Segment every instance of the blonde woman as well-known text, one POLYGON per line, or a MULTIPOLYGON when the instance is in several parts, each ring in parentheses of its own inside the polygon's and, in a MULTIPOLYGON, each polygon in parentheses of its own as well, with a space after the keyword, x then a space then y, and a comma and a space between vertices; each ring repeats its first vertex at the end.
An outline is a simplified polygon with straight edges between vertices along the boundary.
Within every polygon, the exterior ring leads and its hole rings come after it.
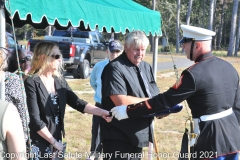
POLYGON ((27 97, 27 102, 30 115, 30 133, 32 141, 32 150, 36 155, 35 159, 41 159, 44 155, 44 159, 50 158, 54 148, 60 151, 63 150, 62 139, 62 134, 64 137, 64 117, 66 104, 67 104, 78 111, 84 113, 88 113, 100 116, 107 120, 108 122, 111 118, 108 118, 109 112, 92 105, 81 99, 71 90, 66 81, 61 75, 62 60, 62 56, 58 47, 56 44, 48 42, 43 42, 36 45, 34 51, 31 67, 29 74, 33 74, 33 76, 26 79, 25 82, 25 86, 27 97))

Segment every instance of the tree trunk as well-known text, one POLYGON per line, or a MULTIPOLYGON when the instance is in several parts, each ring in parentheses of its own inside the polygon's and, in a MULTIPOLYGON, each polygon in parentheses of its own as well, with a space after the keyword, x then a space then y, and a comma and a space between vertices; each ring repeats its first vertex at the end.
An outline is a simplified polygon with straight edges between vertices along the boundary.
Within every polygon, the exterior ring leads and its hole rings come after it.
POLYGON ((26 24, 23 28, 24 34, 24 40, 28 39, 27 38, 27 33, 28 31, 27 28, 26 24))
MULTIPOLYGON (((188 5, 188 10, 186 18, 186 25, 189 25, 190 23, 190 19, 192 8, 192 4, 193 0, 189 0, 188 5)), ((183 47, 182 49, 182 53, 184 53, 183 47)))
MULTIPOLYGON (((223 39, 222 37, 223 43, 222 41, 223 45, 224 46, 228 45, 227 44, 226 32, 223 32, 223 39)), ((226 47, 224 48, 226 51, 226 47)), ((224 24, 224 26, 225 26, 225 25, 224 24)))
POLYGON ((163 50, 165 51, 163 52, 169 52, 170 51, 170 47, 168 39, 168 35, 166 31, 164 29, 163 31, 163 35, 165 35, 164 39, 165 38, 166 45, 163 50))
POLYGON ((111 36, 109 42, 115 39, 114 34, 114 32, 111 32, 111 36))
POLYGON ((214 10, 214 6, 215 0, 210 0, 210 4, 209 17, 209 25, 208 29, 211 30, 213 29, 213 24, 214 10))
POLYGON ((51 33, 51 28, 53 27, 49 26, 48 27, 48 36, 49 36, 53 35, 51 33))
POLYGON ((222 11, 220 17, 220 23, 218 31, 217 47, 217 50, 220 50, 221 48, 220 44, 221 46, 222 36, 223 25, 224 21, 225 11, 226 0, 222 0, 222 11))
POLYGON ((204 19, 205 21, 205 6, 206 0, 203 0, 202 3, 202 12, 203 10, 202 19, 202 28, 205 28, 204 19))
POLYGON ((238 56, 237 55, 239 48, 240 34, 240 9, 238 12, 238 29, 236 37, 236 41, 235 50, 234 56, 238 56))
POLYGON ((176 53, 179 53, 179 26, 180 12, 180 6, 181 0, 177 0, 177 15, 176 22, 177 20, 176 29, 176 53))
POLYGON ((230 35, 229 44, 227 56, 232 56, 234 50, 235 42, 236 25, 236 20, 238 9, 238 0, 234 0, 232 15, 231 22, 231 28, 230 35))
MULTIPOLYGON (((213 13, 214 11, 213 17, 214 15, 213 22, 213 31, 217 32, 217 29, 216 18, 217 20, 216 15, 216 0, 214 0, 214 8, 213 6, 214 10, 213 13)), ((211 46, 213 46, 213 50, 217 49, 216 48, 216 40, 217 36, 214 36, 213 39, 212 43, 213 41, 213 45, 211 46)))
POLYGON ((29 31, 25 30, 24 33, 24 40, 28 39, 27 38, 27 32, 29 31))
POLYGON ((186 18, 186 24, 189 25, 190 23, 190 17, 192 8, 192 4, 193 0, 189 0, 188 5, 188 10, 186 18))

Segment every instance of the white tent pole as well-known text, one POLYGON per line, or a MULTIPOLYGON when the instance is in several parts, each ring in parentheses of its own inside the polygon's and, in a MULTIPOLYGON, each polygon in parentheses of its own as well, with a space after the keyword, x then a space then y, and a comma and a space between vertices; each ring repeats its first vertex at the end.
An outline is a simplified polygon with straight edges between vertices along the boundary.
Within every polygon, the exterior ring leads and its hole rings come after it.
POLYGON ((153 65, 152 63, 153 68, 153 72, 155 81, 157 81, 156 77, 157 71, 157 64, 158 50, 158 37, 157 34, 154 38, 154 45, 153 60, 153 65))
MULTIPOLYGON (((158 37, 159 36, 155 35, 154 40, 154 49, 153 56, 153 60, 152 64, 154 77, 155 81, 157 80, 156 78, 157 68, 157 64, 158 48, 158 37)), ((153 150, 153 144, 151 143, 149 143, 148 159, 148 160, 152 160, 153 159, 152 156, 153 152, 152 154, 153 150)), ((153 119, 152 125, 153 129, 153 133, 154 131, 154 121, 153 119)), ((155 145, 157 145, 156 143, 155 145)))
POLYGON ((5 37, 5 33, 6 21, 5 17, 4 6, 0 6, 0 47, 5 47, 5 43, 6 45, 5 41, 6 41, 5 37))
MULTIPOLYGON (((153 65, 152 63, 154 77, 155 81, 157 81, 156 77, 157 71, 157 64, 158 48, 158 37, 159 36, 155 35, 154 40, 154 45, 153 60, 153 65)), ((149 142, 149 147, 148 156, 148 160, 152 160, 153 158, 152 159, 153 149, 153 144, 149 142)), ((154 132, 154 121, 153 119, 151 126, 152 124, 153 130, 153 132, 154 132)), ((155 141, 155 145, 158 145, 156 144, 157 142, 155 141)), ((158 146, 155 146, 156 151, 157 150, 156 147, 158 146)), ((159 160, 160 158, 158 157, 157 159, 159 160)), ((154 136, 156 135, 153 133, 154 136)), ((155 140, 156 137, 154 137, 155 140)), ((156 154, 158 154, 157 152, 156 154)))

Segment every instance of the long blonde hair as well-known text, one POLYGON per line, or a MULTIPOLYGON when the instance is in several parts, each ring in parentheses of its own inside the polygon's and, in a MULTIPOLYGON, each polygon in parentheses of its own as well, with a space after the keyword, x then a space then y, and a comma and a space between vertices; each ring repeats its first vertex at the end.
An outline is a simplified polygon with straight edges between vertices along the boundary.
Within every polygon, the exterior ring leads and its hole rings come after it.
MULTIPOLYGON (((58 45, 54 43, 48 42, 41 42, 37 44, 34 49, 32 62, 31 63, 31 70, 30 68, 29 74, 40 75, 49 65, 50 67, 50 62, 47 57, 53 55, 52 51, 54 47, 58 47, 58 45), (42 55, 46 55, 47 56, 42 56, 42 55), (44 57, 46 58, 43 58, 44 57)), ((58 68, 53 74, 54 76, 61 77, 61 73, 63 68, 62 67, 62 60, 58 68)), ((62 56, 61 57, 62 59, 62 56)))

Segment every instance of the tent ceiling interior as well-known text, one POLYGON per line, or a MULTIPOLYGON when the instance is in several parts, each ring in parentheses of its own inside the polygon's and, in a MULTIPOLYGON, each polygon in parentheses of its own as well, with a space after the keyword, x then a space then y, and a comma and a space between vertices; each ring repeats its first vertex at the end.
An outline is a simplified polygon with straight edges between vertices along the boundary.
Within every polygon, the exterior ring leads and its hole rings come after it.
POLYGON ((39 29, 44 29, 49 25, 53 26, 58 29, 66 29, 70 27, 70 26, 77 27, 81 30, 94 30, 97 26, 99 31, 113 32, 117 33, 122 32, 123 34, 127 31, 138 30, 143 30, 148 36, 150 32, 151 34, 158 36, 162 36, 161 25, 161 16, 159 12, 151 10, 131 0, 73 0, 69 1, 63 0, 30 0, 32 1, 24 0, 26 1, 18 0, 5 0, 5 8, 6 22, 12 25, 9 17, 10 13, 13 17, 14 27, 21 27, 27 24, 31 24, 34 28, 39 29))

